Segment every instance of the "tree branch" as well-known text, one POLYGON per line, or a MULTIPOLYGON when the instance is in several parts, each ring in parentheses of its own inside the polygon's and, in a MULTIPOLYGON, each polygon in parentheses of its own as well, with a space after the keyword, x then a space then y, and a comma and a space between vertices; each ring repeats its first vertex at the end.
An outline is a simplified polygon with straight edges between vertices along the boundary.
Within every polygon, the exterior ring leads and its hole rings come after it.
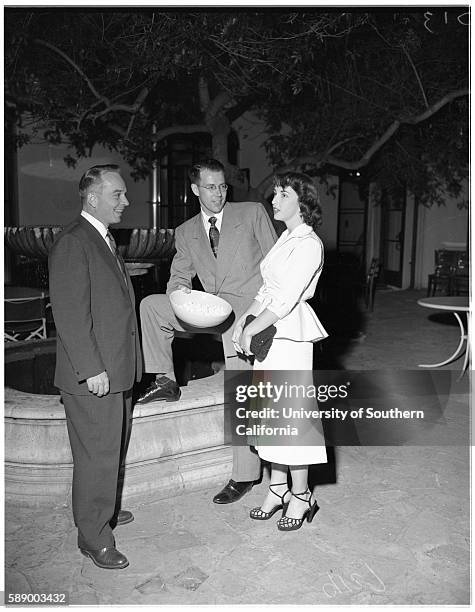
POLYGON ((359 169, 367 165, 372 157, 399 129, 403 125, 415 125, 424 121, 438 112, 442 108, 455 99, 468 95, 469 91, 466 87, 450 93, 446 95, 438 101, 430 106, 422 113, 416 117, 398 120, 394 121, 383 134, 367 151, 359 160, 352 162, 348 162, 344 160, 340 160, 329 156, 323 161, 330 164, 350 170, 354 170, 359 169))
POLYGON ((330 154, 341 146, 351 141, 361 138, 361 135, 355 135, 357 136, 349 137, 338 142, 331 146, 325 153, 325 157, 329 156, 330 154))
POLYGON ((142 105, 147 96, 149 92, 149 88, 144 88, 137 97, 134 103, 130 105, 126 104, 110 104, 104 109, 92 115, 92 119, 94 120, 110 112, 115 111, 123 111, 135 115, 142 105))
POLYGON ((190 134, 204 132, 209 133, 209 128, 204 124, 195 124, 193 125, 181 125, 168 127, 158 131, 157 133, 151 136, 152 142, 158 142, 163 139, 173 134, 190 134))
MULTIPOLYGON (((328 154, 338 146, 335 145, 325 154, 319 158, 317 155, 303 156, 296 158, 290 162, 284 168, 279 168, 278 172, 282 172, 295 170, 305 165, 311 165, 316 168, 320 168, 327 164, 350 170, 357 170, 366 166, 374 155, 385 143, 389 141, 402 125, 415 125, 420 123, 432 116, 449 103, 458 98, 468 95, 469 91, 466 87, 447 94, 420 114, 415 117, 404 119, 394 121, 380 137, 373 143, 362 157, 355 161, 348 161, 336 158, 328 154)), ((256 188, 264 192, 271 180, 274 173, 271 173, 262 180, 256 188)), ((337 144, 342 145, 344 141, 337 144)))
MULTIPOLYGON (((89 88, 97 100, 89 109, 82 113, 78 121, 78 129, 85 118, 85 117, 91 113, 93 108, 101 103, 105 105, 104 109, 90 116, 93 121, 113 111, 123 111, 135 115, 143 103, 149 93, 149 89, 145 86, 138 95, 134 103, 130 105, 126 104, 111 103, 109 99, 98 92, 91 81, 78 65, 65 53, 54 45, 46 41, 39 39, 34 39, 34 43, 47 47, 65 60, 86 82, 89 88)), ((121 130, 122 134, 127 138, 135 117, 132 117, 126 132, 121 130)), ((117 131, 117 126, 115 126, 113 131, 117 131)))
POLYGON ((82 70, 69 56, 59 49, 54 45, 50 43, 40 39, 34 39, 33 42, 46 47, 62 57, 66 62, 70 64, 79 75, 85 80, 89 88, 95 97, 106 104, 109 104, 109 100, 105 97, 99 94, 99 93, 95 88, 91 81, 82 70))
POLYGON ((206 110, 206 118, 207 120, 213 117, 228 104, 232 101, 231 96, 226 92, 221 92, 215 97, 206 110))
POLYGON ((416 124, 421 122, 433 115, 437 112, 443 107, 455 99, 465 96, 469 94, 468 88, 462 88, 446 95, 427 109, 425 112, 413 119, 407 119, 402 121, 401 123, 412 124, 416 124))
POLYGON ((202 76, 199 77, 198 89, 200 105, 200 110, 205 113, 210 103, 210 97, 208 85, 206 79, 202 76))
POLYGON ((422 82, 418 72, 409 53, 406 48, 405 45, 401 45, 402 49, 406 56, 414 72, 422 94, 426 108, 430 107, 429 106, 428 102, 422 82))

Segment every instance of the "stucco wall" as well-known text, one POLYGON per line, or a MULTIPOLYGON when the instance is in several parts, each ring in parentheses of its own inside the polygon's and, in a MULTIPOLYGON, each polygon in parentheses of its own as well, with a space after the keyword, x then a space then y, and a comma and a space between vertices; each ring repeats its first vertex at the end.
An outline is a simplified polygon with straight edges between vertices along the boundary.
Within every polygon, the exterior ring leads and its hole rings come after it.
MULTIPOLYGON (((124 177, 127 183, 130 206, 123 215, 122 222, 116 227, 148 227, 150 223, 150 206, 147 202, 150 198, 150 187, 148 179, 135 182, 131 177, 127 166, 118 154, 99 146, 94 147, 91 157, 80 160, 75 168, 68 168, 62 159, 70 152, 66 146, 55 146, 44 144, 30 144, 18 150, 18 224, 32 226, 65 225, 78 214, 80 207, 77 189, 79 179, 86 169, 95 164, 116 163, 122 167, 124 177)), ((272 172, 265 153, 264 144, 268 136, 258 118, 249 112, 234 122, 233 126, 238 135, 240 144, 238 162, 241 168, 249 168, 250 172, 251 185, 255 187, 272 172)), ((320 235, 327 249, 334 249, 336 245, 338 209, 338 179, 331 178, 328 185, 321 184, 320 190, 323 219, 320 235), (329 191, 333 186, 334 192, 329 191)))
POLYGON ((109 151, 99 146, 95 147, 90 158, 82 159, 74 169, 66 166, 63 159, 69 152, 66 146, 55 146, 43 144, 31 144, 21 148, 18 152, 18 224, 31 226, 62 225, 66 224, 74 218, 80 210, 78 191, 78 182, 85 170, 95 164, 116 163, 121 166, 128 190, 128 197, 131 204, 124 214, 121 222, 117 227, 145 227, 149 226, 148 213, 149 186, 148 180, 136 182, 131 178, 126 165, 118 154, 109 151))
MULTIPOLYGON (((31 226, 64 225, 76 216, 80 209, 77 187, 79 178, 87 168, 94 164, 115 163, 121 165, 128 188, 128 195, 131 205, 127 210, 119 227, 148 227, 150 223, 150 188, 148 179, 136 182, 131 177, 126 165, 118 154, 96 145, 92 157, 79 161, 75 169, 65 167, 63 158, 70 151, 64 146, 54 146, 43 144, 32 144, 18 150, 18 224, 31 226)), ((416 288, 426 287, 428 275, 434 270, 434 249, 446 248, 445 242, 466 244, 468 232, 468 209, 458 209, 456 200, 447 198, 445 206, 419 207, 418 218, 415 281, 416 288)), ((267 135, 257 117, 247 113, 233 124, 239 136, 240 147, 238 160, 240 167, 250 169, 251 186, 256 186, 272 172, 265 153, 264 145, 267 135)), ((328 187, 322 184, 320 188, 323 222, 320 234, 327 250, 333 250, 336 246, 338 219, 338 178, 330 179, 328 187), (333 194, 328 188, 334 187, 333 194)), ((408 287, 410 280, 412 217, 411 202, 409 198, 406 220, 405 244, 408 248, 405 259, 403 287, 408 287)), ((367 235, 371 246, 367 256, 377 256, 379 237, 376 230, 375 236, 367 235)), ((372 222, 378 228, 378 211, 376 206, 372 222)))

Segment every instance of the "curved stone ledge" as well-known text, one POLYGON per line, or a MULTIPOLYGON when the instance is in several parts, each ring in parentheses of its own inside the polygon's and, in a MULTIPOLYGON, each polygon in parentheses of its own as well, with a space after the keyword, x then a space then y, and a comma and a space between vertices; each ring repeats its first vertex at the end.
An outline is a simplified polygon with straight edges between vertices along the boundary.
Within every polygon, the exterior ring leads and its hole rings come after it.
MULTIPOLYGON (((204 488, 223 482, 231 467, 231 449, 224 445, 223 420, 223 372, 205 379, 191 381, 187 387, 182 388, 182 398, 177 402, 155 402, 134 408, 132 431, 127 455, 122 498, 130 502, 143 503, 180 494, 185 490, 204 488)), ((5 394, 5 498, 7 502, 31 506, 69 505, 72 474, 72 460, 64 411, 58 396, 35 395, 6 388, 5 394)))

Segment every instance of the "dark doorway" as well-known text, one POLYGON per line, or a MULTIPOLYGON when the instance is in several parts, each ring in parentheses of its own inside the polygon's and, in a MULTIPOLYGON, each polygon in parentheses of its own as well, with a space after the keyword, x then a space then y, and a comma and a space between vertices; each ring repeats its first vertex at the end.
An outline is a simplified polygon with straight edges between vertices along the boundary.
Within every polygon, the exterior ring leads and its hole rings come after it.
POLYGON ((397 287, 402 287, 402 274, 404 243, 404 234, 406 203, 406 193, 405 188, 401 187, 399 191, 383 192, 381 203, 381 229, 380 252, 380 259, 382 263, 381 280, 385 283, 397 287))
MULTIPOLYGON (((209 133, 197 133, 195 134, 174 134, 167 138, 167 147, 158 154, 158 186, 160 207, 159 213, 160 217, 159 222, 159 227, 175 228, 194 215, 198 213, 200 209, 198 200, 192 192, 188 172, 192 165, 202 159, 212 157, 212 139, 209 133)), ((236 163, 239 144, 237 135, 231 131, 228 142, 228 160, 218 160, 222 162, 236 163)), ((227 194, 228 202, 233 200, 232 187, 227 194)))
POLYGON ((339 254, 352 259, 362 265, 365 260, 366 234, 366 219, 367 203, 360 193, 359 183, 355 180, 346 180, 341 180, 339 194, 338 231, 337 246, 337 250, 339 254))

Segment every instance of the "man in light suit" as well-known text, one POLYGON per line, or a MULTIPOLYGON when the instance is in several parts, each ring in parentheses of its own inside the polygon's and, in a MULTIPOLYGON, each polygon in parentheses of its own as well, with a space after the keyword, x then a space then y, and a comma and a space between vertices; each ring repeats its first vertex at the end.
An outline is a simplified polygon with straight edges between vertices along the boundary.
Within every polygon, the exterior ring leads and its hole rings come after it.
MULTIPOLYGON (((197 275, 205 291, 222 297, 230 303, 237 319, 247 309, 262 283, 259 266, 260 262, 276 242, 276 234, 271 221, 263 206, 255 202, 226 203, 227 186, 225 182, 224 167, 218 160, 208 159, 192 167, 190 174, 192 191, 199 199, 201 212, 177 228, 175 234, 176 254, 172 262, 170 278, 167 287, 167 294, 179 289, 190 291, 192 279, 197 275)), ((168 295, 151 295, 142 300, 140 308, 145 371, 156 374, 156 379, 138 400, 139 405, 158 400, 174 401, 180 397, 180 391, 175 378, 171 346, 175 330, 184 330, 176 318, 170 305, 168 295)), ((233 470, 230 481, 212 500, 216 503, 230 503, 240 499, 260 476, 260 462, 257 454, 248 447, 240 446, 233 449, 233 470)), ((243 355, 237 355, 232 342, 232 320, 222 334, 226 369, 248 369, 252 367, 243 355)))
POLYGON ((117 165, 93 166, 80 178, 79 189, 82 205, 81 215, 62 231, 52 248, 49 259, 50 296, 57 333, 57 348, 55 384, 61 390, 74 464, 72 493, 73 513, 78 532, 78 545, 82 553, 103 569, 121 569, 128 565, 128 559, 116 549, 112 529, 117 524, 124 524, 134 520, 131 512, 118 509, 117 491, 119 471, 122 465, 129 434, 132 388, 135 380, 141 380, 142 360, 134 304, 134 294, 129 275, 108 229, 109 225, 119 222, 128 203, 125 184, 117 165))

